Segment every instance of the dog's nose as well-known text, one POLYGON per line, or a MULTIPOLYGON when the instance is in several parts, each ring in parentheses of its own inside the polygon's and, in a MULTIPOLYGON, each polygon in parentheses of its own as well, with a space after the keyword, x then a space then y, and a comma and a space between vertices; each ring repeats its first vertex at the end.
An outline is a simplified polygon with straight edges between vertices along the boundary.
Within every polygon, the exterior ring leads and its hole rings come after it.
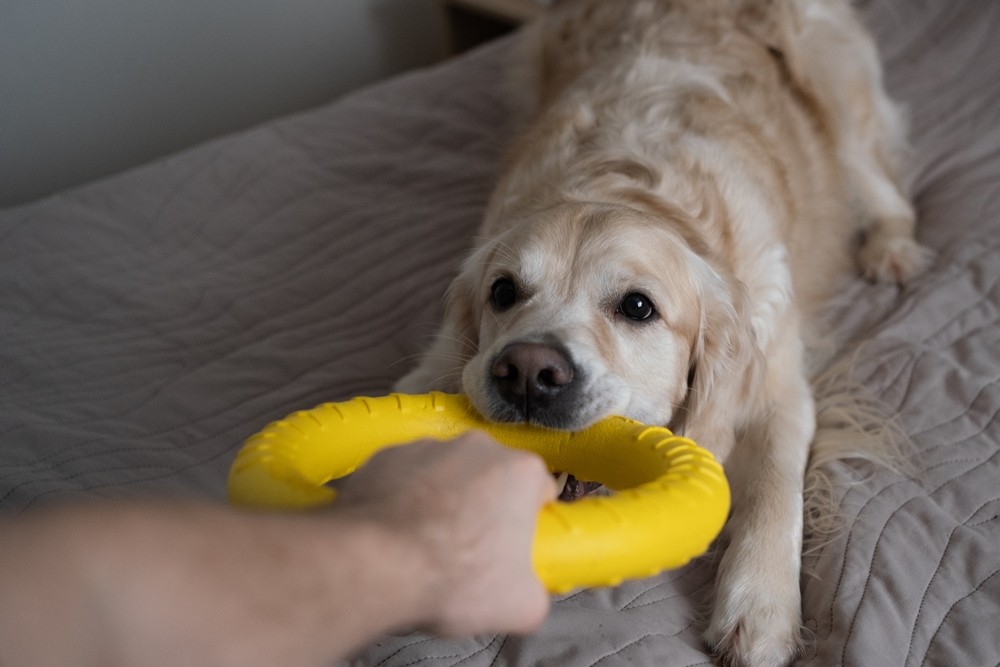
POLYGON ((512 343, 503 349, 492 364, 491 370, 494 381, 501 396, 512 404, 521 406, 526 413, 532 404, 542 408, 573 382, 575 373, 574 366, 565 352, 551 345, 536 343, 512 343))

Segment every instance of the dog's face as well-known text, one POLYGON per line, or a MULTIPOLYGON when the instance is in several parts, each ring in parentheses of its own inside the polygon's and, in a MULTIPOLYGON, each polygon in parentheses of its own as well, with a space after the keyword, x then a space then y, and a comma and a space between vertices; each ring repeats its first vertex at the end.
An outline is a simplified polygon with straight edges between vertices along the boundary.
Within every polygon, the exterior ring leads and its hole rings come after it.
POLYGON ((667 224, 629 208, 576 204, 555 207, 514 225, 480 248, 466 263, 451 289, 448 315, 456 332, 468 342, 467 359, 461 373, 462 389, 485 418, 498 421, 525 421, 556 428, 579 429, 615 413, 652 424, 669 424, 688 396, 696 362, 705 352, 707 328, 713 325, 708 302, 717 302, 723 287, 718 277, 667 224))

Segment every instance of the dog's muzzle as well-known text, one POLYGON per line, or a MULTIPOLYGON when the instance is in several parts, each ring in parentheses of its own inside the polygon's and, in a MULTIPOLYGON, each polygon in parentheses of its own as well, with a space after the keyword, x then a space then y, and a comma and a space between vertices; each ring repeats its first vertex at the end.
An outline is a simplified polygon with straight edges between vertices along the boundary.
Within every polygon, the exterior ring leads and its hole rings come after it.
POLYGON ((574 412, 579 400, 580 374, 568 353, 560 346, 547 343, 525 342, 514 342, 502 349, 490 366, 491 384, 502 404, 496 418, 506 421, 525 421, 555 428, 565 427, 573 422, 574 412))

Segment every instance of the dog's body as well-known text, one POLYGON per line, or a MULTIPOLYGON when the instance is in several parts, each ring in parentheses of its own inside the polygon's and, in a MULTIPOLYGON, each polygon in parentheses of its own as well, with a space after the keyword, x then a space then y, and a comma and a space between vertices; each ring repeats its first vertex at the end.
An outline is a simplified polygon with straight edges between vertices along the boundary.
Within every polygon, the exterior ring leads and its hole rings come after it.
POLYGON ((577 429, 613 413, 668 426, 700 442, 724 462, 733 488, 733 506, 706 639, 729 663, 757 665, 785 664, 796 652, 799 639, 799 566, 802 536, 803 480, 817 421, 807 365, 819 338, 817 316, 839 282, 860 267, 870 278, 901 281, 921 269, 927 254, 913 239, 914 217, 897 171, 904 140, 900 116, 883 91, 875 46, 843 0, 572 0, 558 5, 521 37, 519 87, 534 94, 525 107, 525 127, 489 205, 479 245, 451 287, 443 329, 420 365, 397 386, 405 391, 463 390, 487 418, 577 429), (851 245, 861 230, 866 238, 854 258, 851 245))

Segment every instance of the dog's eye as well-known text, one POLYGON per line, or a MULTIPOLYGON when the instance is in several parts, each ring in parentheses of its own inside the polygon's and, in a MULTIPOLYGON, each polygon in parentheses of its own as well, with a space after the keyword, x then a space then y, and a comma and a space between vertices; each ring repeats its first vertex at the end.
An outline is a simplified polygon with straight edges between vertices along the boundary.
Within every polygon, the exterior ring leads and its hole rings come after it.
POLYGON ((501 310, 506 309, 514 305, 518 297, 517 288, 513 282, 507 278, 500 278, 494 282, 491 288, 491 301, 496 308, 501 310))
POLYGON ((641 293, 630 293, 623 298, 619 306, 619 312, 631 320, 640 321, 647 320, 655 314, 655 308, 651 300, 645 295, 641 293))

